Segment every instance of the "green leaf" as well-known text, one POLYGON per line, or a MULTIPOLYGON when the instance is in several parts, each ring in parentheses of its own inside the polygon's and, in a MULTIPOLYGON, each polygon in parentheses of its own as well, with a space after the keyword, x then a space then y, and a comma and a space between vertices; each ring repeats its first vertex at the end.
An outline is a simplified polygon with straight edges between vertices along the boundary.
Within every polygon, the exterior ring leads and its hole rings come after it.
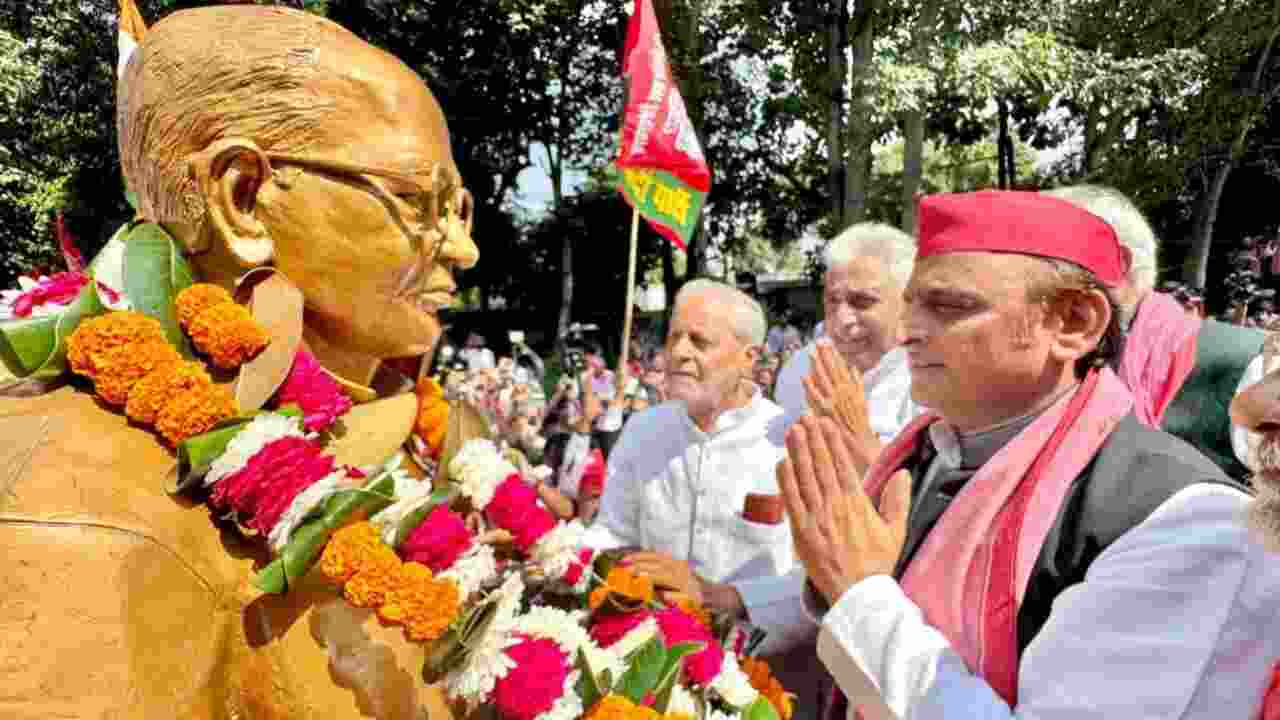
POLYGON ((679 677, 682 665, 682 661, 685 657, 701 651, 704 647, 704 643, 679 643, 667 649, 666 658, 654 690, 657 702, 655 709, 660 713, 665 714, 675 685, 679 677))
POLYGON ((576 689, 582 701, 584 708, 591 708, 601 700, 605 694, 602 690, 583 650, 579 649, 577 657, 577 666, 580 672, 580 678, 576 689))
POLYGON ((742 720, 781 720, 772 704, 765 697, 761 696, 741 711, 740 716, 742 720))
POLYGON ((321 515, 301 524, 294 532, 280 555, 255 575, 253 584, 264 592, 278 594, 286 592, 291 585, 307 573, 330 536, 355 514, 371 515, 391 504, 390 496, 394 491, 394 477, 389 473, 384 473, 371 480, 359 490, 344 491, 329 497, 323 504, 321 515))
POLYGON ((102 313, 105 309, 99 301, 95 284, 90 275, 90 282, 85 284, 74 301, 65 308, 59 315, 0 323, 0 357, 12 373, 21 378, 37 379, 54 378, 66 371, 66 340, 82 320, 102 313))
POLYGON ((57 316, 42 316, 8 321, 0 324, 0 358, 12 374, 19 377, 27 376, 39 369, 52 354, 56 345, 57 316))
POLYGON ((134 309, 160 321, 169 342, 190 358, 191 352, 174 310, 174 299, 179 292, 192 284, 192 274, 175 241, 162 227, 153 223, 143 223, 129 231, 125 244, 124 280, 126 293, 134 309))
POLYGON ((653 690, 657 683, 665 666, 667 651, 660 636, 655 636, 640 649, 614 688, 615 691, 637 704, 641 704, 647 694, 653 690))

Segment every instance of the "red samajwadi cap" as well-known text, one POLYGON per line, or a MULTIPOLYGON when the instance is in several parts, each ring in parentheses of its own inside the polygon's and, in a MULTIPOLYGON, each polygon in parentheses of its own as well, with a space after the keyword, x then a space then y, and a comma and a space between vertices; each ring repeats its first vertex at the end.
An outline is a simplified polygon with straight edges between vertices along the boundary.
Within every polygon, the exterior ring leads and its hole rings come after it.
POLYGON ((1112 227, 1097 216, 1067 201, 1035 192, 1017 191, 978 191, 969 193, 937 194, 921 198, 918 208, 918 258, 957 252, 983 252, 1016 253, 1070 261, 1090 271, 1106 286, 1115 287, 1125 283, 1129 264, 1112 227))

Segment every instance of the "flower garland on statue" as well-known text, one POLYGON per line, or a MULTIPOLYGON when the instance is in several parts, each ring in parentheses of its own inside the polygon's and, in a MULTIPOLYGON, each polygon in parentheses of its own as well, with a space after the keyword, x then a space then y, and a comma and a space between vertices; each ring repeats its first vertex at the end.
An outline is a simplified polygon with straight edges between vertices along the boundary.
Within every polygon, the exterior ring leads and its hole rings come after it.
MULTIPOLYGON (((688 606, 663 607, 655 602, 652 582, 615 565, 602 580, 595 570, 601 555, 582 546, 585 529, 578 521, 559 522, 494 442, 469 440, 449 462, 450 487, 436 489, 399 469, 399 454, 380 469, 341 466, 324 448, 329 431, 353 404, 311 354, 300 350, 268 409, 244 420, 227 388, 216 383, 201 362, 184 360, 167 339, 157 319, 123 309, 85 320, 68 336, 67 357, 72 371, 91 380, 97 395, 181 450, 206 441, 216 448, 199 484, 210 507, 265 540, 277 557, 259 586, 281 593, 313 563, 353 606, 373 610, 383 623, 400 626, 412 642, 445 643, 467 636, 442 669, 448 695, 472 708, 491 703, 503 720, 558 720, 630 718, 681 720, 736 717, 763 696, 783 720, 790 715, 789 698, 760 662, 740 660, 737 640, 726 653, 704 610, 688 606), (611 682, 628 676, 628 668, 669 652, 679 672, 668 679, 661 711, 653 707, 653 692, 632 698, 611 682), (501 561, 492 543, 469 528, 463 513, 474 512, 510 540, 501 561), (526 602, 548 591, 578 611, 526 602), (696 694, 711 702, 700 712, 696 694), (580 691, 584 684, 598 688, 594 694, 580 691)), ((270 341, 251 313, 220 287, 195 283, 175 296, 174 315, 198 351, 220 370, 232 370, 256 356, 270 341)), ((439 461, 449 414, 447 395, 434 380, 423 380, 416 388, 419 406, 410 444, 416 455, 439 461)))

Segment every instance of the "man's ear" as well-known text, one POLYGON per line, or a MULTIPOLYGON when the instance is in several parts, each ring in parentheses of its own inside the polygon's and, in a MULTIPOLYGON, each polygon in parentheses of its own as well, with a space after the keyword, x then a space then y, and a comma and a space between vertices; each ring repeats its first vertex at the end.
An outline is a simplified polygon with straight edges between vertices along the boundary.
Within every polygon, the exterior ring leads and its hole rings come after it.
POLYGON ((1050 352, 1055 358, 1065 363, 1070 363, 1093 352, 1100 344, 1111 322, 1112 309, 1106 293, 1099 289, 1066 292, 1055 304, 1060 324, 1050 352))
POLYGON ((243 138, 229 138, 214 142, 201 152, 188 159, 190 176, 205 199, 206 217, 217 242, 222 242, 236 260, 248 267, 260 266, 270 261, 274 253, 273 242, 266 228, 259 220, 255 212, 260 188, 271 176, 271 167, 265 153, 251 140, 243 138))

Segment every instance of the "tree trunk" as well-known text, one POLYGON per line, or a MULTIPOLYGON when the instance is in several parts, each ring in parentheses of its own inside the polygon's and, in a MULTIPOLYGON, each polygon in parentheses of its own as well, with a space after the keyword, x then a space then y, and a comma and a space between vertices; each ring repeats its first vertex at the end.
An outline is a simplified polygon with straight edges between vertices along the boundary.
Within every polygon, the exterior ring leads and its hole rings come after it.
POLYGON ((1010 189, 1013 183, 1013 169, 1007 158, 1006 148, 1012 148, 1012 143, 1009 133, 1009 115, 1006 101, 1002 96, 996 99, 998 111, 997 158, 998 168, 998 187, 1003 190, 1010 189))
POLYGON ((831 0, 827 15, 827 45, 831 95, 828 110, 828 154, 829 166, 828 191, 830 198, 831 216, 837 220, 843 218, 845 202, 845 180, 844 175, 845 159, 843 149, 844 86, 846 81, 845 48, 847 44, 848 12, 847 0, 831 0))
POLYGON ((872 163, 872 146, 876 135, 872 119, 873 109, 869 95, 871 90, 869 81, 874 70, 873 52, 876 0, 861 0, 853 21, 851 76, 852 80, 848 133, 846 176, 845 211, 841 225, 843 227, 865 220, 867 199, 872 163))
POLYGON ((1264 113, 1280 91, 1280 83, 1263 93, 1262 84, 1270 67, 1275 46, 1280 36, 1280 0, 1275 0, 1270 17, 1271 30, 1250 82, 1248 98, 1256 104, 1239 118, 1229 155, 1217 169, 1197 211, 1195 227, 1191 250, 1183 269, 1183 281, 1201 290, 1206 284, 1208 260, 1213 239, 1213 231, 1222 195, 1231 172, 1244 156, 1250 130, 1257 115, 1264 113))
MULTIPOLYGON (((561 258, 561 302, 557 320, 555 346, 558 353, 563 353, 563 342, 572 319, 572 307, 574 286, 573 273, 573 250, 570 234, 566 233, 562 239, 561 258)), ((563 156, 553 156, 551 149, 547 146, 548 167, 553 196, 553 212, 561 212, 563 200, 563 156)))
MULTIPOLYGON (((922 184, 925 131, 925 117, 924 108, 903 113, 901 122, 904 146, 901 205, 901 229, 908 234, 914 235, 916 230, 916 196, 922 184)), ((927 0, 921 8, 913 40, 913 62, 921 66, 927 63, 929 50, 935 33, 940 2, 936 0, 927 0)))

